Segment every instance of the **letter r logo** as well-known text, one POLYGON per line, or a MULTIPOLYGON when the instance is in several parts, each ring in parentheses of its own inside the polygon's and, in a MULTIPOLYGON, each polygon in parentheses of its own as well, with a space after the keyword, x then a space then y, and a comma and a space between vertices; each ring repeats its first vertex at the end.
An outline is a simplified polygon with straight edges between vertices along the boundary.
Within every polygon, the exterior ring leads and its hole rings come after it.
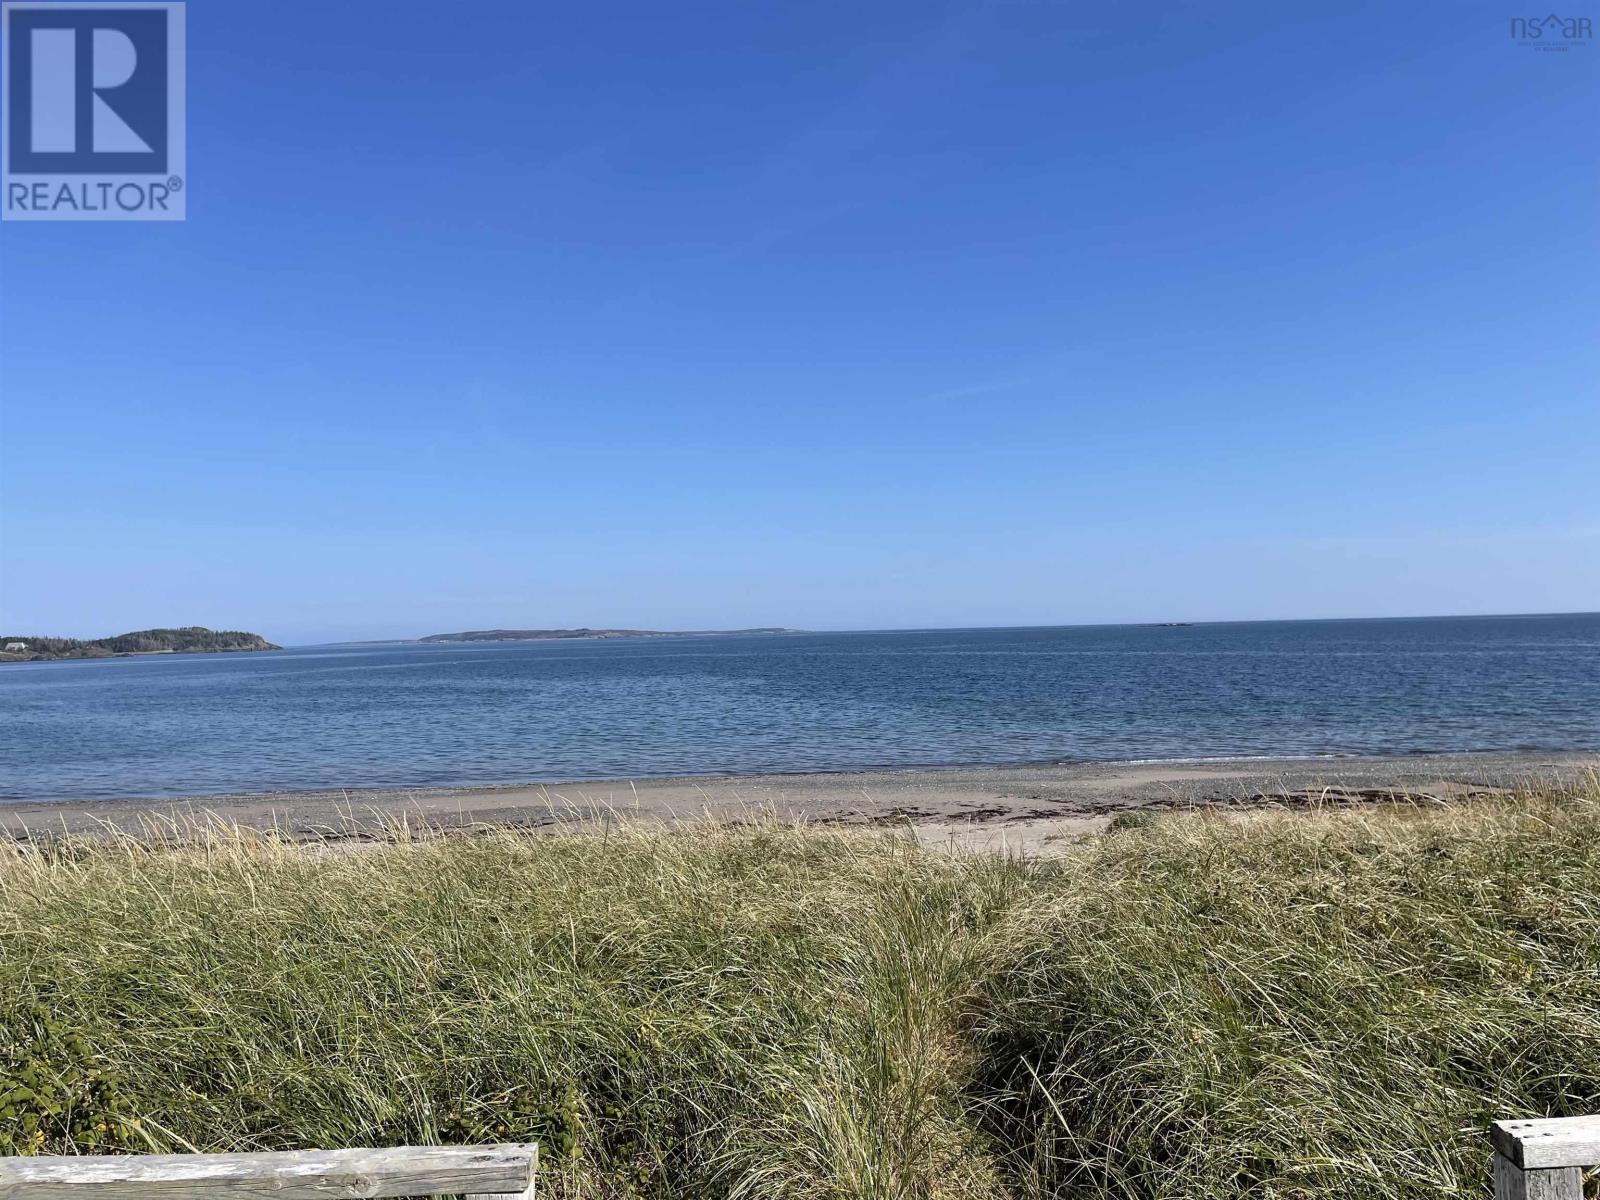
POLYGON ((168 143, 167 12, 165 7, 117 6, 16 6, 7 13, 7 130, 11 172, 65 174, 159 174, 167 172, 168 143))
MULTIPOLYGON (((76 153, 76 111, 78 103, 76 29, 36 28, 32 30, 32 148, 35 152, 76 153)), ((92 33, 90 104, 92 108, 91 132, 93 153, 154 153, 149 145, 116 112, 103 93, 119 88, 130 81, 137 65, 137 50, 127 34, 116 28, 95 28, 92 33)))

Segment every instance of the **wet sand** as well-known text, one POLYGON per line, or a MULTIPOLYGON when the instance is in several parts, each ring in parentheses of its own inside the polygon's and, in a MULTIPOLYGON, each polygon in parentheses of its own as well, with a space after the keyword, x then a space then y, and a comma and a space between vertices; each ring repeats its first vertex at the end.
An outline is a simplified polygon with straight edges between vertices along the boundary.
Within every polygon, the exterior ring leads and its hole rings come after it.
POLYGON ((1239 810, 1396 802, 1445 803, 1537 782, 1568 783, 1600 770, 1600 753, 1515 753, 1465 755, 986 766, 786 775, 778 774, 398 790, 341 790, 149 800, 88 800, 0 806, 0 833, 31 839, 114 827, 132 832, 159 822, 211 816, 246 827, 278 829, 301 840, 378 837, 395 821, 445 830, 503 824, 544 830, 570 827, 610 815, 660 822, 745 819, 762 815, 812 823, 906 827, 927 845, 1043 853, 1102 827, 1119 811, 1194 808, 1239 810))

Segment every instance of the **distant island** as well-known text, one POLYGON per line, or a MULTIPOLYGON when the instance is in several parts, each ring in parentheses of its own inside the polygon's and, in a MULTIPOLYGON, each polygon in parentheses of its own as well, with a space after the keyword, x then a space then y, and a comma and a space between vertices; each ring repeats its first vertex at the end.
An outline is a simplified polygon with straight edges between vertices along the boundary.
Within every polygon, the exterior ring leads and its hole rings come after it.
POLYGON ((730 630, 659 631, 655 630, 578 628, 572 629, 479 630, 429 635, 418 640, 424 643, 580 639, 644 638, 649 637, 761 635, 798 633, 805 631, 776 627, 730 630))
POLYGON ((81 639, 0 634, 0 661, 31 661, 114 657, 140 654, 261 651, 282 649, 254 633, 235 631, 215 631, 202 627, 185 627, 142 630, 98 639, 81 639))

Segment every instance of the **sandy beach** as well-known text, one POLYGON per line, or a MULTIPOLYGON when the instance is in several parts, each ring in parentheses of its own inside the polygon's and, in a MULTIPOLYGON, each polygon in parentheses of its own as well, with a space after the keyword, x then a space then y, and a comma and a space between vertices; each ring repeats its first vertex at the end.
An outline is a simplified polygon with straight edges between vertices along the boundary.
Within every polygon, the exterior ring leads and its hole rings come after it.
POLYGON ((210 816, 251 828, 275 828, 303 840, 375 837, 396 820, 442 830, 502 825, 555 830, 613 816, 660 822, 747 819, 764 815, 823 824, 907 827, 925 844, 1039 853, 1101 828, 1119 811, 1199 808, 1242 810, 1397 802, 1445 803, 1538 781, 1561 782, 1600 770, 1600 753, 1515 753, 1457 755, 982 766, 807 774, 759 774, 446 788, 213 795, 161 800, 88 800, 12 804, 0 809, 0 830, 14 837, 38 838, 114 827, 133 832, 154 822, 210 816))

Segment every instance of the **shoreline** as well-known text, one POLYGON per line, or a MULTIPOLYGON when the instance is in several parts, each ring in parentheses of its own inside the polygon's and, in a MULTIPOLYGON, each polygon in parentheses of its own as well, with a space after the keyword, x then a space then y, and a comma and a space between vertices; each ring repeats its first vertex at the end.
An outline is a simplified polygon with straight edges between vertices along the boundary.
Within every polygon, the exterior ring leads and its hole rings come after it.
POLYGON ((1048 853, 1052 845, 1095 832, 1121 811, 1202 808, 1230 811, 1403 802, 1449 802, 1506 791, 1535 782, 1561 783, 1600 771, 1600 750, 1412 754, 1388 756, 1234 758, 926 767, 873 770, 585 780, 455 787, 331 789, 269 793, 230 793, 171 798, 0 802, 0 834, 21 840, 115 829, 136 833, 165 822, 212 817, 248 828, 275 830, 304 841, 375 839, 399 820, 437 830, 498 826, 556 830, 615 815, 668 825, 705 820, 742 820, 761 815, 815 824, 909 827, 924 844, 1048 853))

